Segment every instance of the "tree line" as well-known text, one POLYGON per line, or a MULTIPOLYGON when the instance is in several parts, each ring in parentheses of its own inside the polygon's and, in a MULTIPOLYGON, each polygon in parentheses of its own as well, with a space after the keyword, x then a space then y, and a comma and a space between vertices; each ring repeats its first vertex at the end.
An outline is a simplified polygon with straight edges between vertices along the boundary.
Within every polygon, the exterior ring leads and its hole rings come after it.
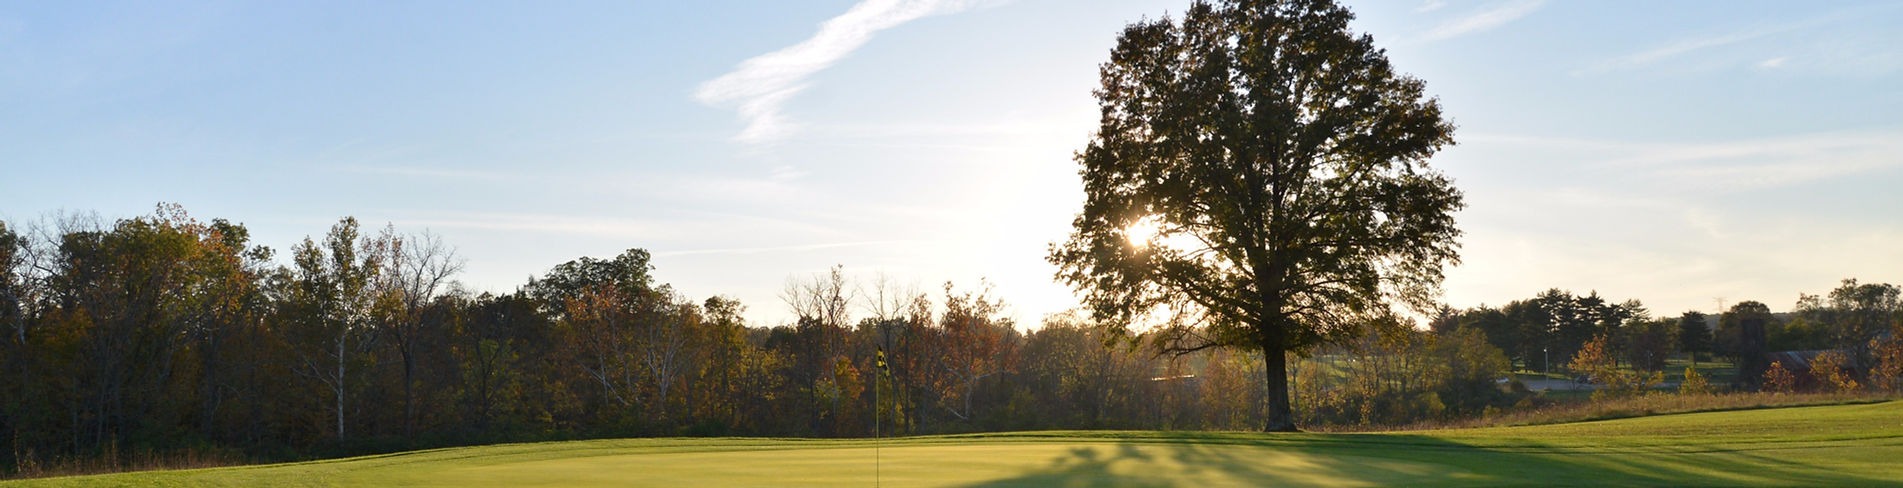
MULTIPOLYGON (((932 293, 849 278, 842 268, 790 281, 781 296, 793 323, 759 327, 742 319, 747 304, 722 296, 690 299, 655 278, 650 253, 637 248, 609 258, 584 257, 558 265, 507 294, 466 292, 455 280, 463 263, 440 237, 384 229, 368 232, 352 217, 292 246, 286 256, 251 241, 245 226, 224 220, 199 221, 172 204, 147 215, 108 222, 71 216, 22 229, 0 222, 0 396, 0 452, 10 473, 30 473, 61 462, 195 451, 251 460, 280 460, 472 443, 619 436, 725 435, 866 437, 877 426, 886 435, 1034 429, 1252 429, 1265 422, 1265 363, 1256 350, 1170 350, 1149 335, 1186 333, 1169 327, 1136 334, 1073 312, 1049 316, 1037 327, 1020 327, 986 285, 964 290, 948 283, 932 293)), ((1655 320, 1639 304, 1553 290, 1498 308, 1445 309, 1424 328, 1397 317, 1361 322, 1350 339, 1288 356, 1292 401, 1303 425, 1385 425, 1476 416, 1537 400, 1535 393, 1498 384, 1511 370, 1569 370, 1580 350, 1604 350, 1633 370, 1657 370, 1674 351, 1715 353, 1748 365, 1754 351, 1835 346, 1853 358, 1842 370, 1867 385, 1894 388, 1899 363, 1897 287, 1846 281, 1842 289, 1801 299, 1793 314, 1773 314, 1760 302, 1742 302, 1713 322, 1696 313, 1655 320)))
POLYGON ((1903 303, 1898 285, 1844 279, 1839 286, 1822 295, 1801 294, 1789 313, 1773 313, 1766 303, 1749 300, 1736 303, 1715 316, 1692 310, 1676 316, 1654 317, 1637 299, 1614 303, 1594 293, 1581 296, 1555 288, 1499 307, 1481 306, 1463 310, 1444 308, 1429 324, 1435 330, 1473 328, 1484 332, 1489 342, 1503 351, 1516 369, 1535 371, 1581 370, 1573 365, 1582 352, 1598 342, 1596 354, 1615 365, 1641 371, 1660 372, 1674 352, 1694 361, 1713 355, 1734 362, 1738 372, 1728 387, 1746 390, 1760 389, 1771 363, 1770 353, 1795 351, 1805 358, 1821 356, 1870 385, 1891 388, 1903 363, 1903 346, 1898 333, 1903 327, 1903 303))
POLYGON ((1053 428, 1244 428, 1262 421, 1261 357, 1225 351, 1166 357, 1075 313, 1052 316, 1037 328, 1020 327, 986 285, 921 292, 888 282, 858 283, 840 269, 790 281, 782 296, 793 323, 758 327, 742 319, 748 305, 724 296, 691 299, 655 278, 650 253, 637 248, 609 258, 584 257, 555 266, 508 294, 470 293, 454 281, 464 262, 437 236, 365 229, 355 218, 343 218, 321 236, 306 237, 283 253, 252 241, 246 226, 223 219, 198 220, 176 205, 161 205, 153 214, 108 221, 69 214, 26 228, 0 223, 0 387, 0 457, 9 472, 29 474, 76 460, 122 460, 184 452, 253 460, 281 460, 470 443, 617 436, 700 435, 871 436, 875 414, 886 435, 1053 428))

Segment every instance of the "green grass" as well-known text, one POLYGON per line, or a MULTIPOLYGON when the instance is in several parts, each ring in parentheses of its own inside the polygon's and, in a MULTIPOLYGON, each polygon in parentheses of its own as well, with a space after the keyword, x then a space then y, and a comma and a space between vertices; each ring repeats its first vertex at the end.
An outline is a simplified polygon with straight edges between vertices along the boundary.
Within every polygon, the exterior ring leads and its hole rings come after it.
MULTIPOLYGON (((1903 485, 1903 410, 1903 401, 1668 415, 1566 424, 1370 434, 1286 434, 1155 432, 1047 432, 921 437, 884 441, 878 451, 884 486, 1258 486, 1281 485, 1379 486, 1574 485, 1611 486, 1775 485, 1834 486, 1903 485)), ((871 486, 874 475, 874 443, 863 440, 716 439, 637 439, 484 446, 291 464, 16 481, 1 486, 741 486, 871 486)))
MULTIPOLYGON (((1708 358, 1697 363, 1697 369, 1713 386, 1722 386, 1730 383, 1736 378, 1736 368, 1730 361, 1713 358, 1708 358)), ((1693 364, 1688 359, 1680 357, 1667 360, 1667 365, 1664 369, 1665 381, 1675 383, 1682 381, 1684 376, 1684 370, 1693 364)))

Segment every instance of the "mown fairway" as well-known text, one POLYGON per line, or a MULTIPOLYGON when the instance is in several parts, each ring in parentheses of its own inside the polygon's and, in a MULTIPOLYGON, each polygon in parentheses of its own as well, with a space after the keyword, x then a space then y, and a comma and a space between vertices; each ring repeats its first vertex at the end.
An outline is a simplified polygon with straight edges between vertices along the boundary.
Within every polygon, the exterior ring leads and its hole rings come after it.
MULTIPOLYGON (((884 441, 879 450, 883 486, 1046 486, 1481 485, 1787 485, 1842 486, 1903 483, 1903 401, 1875 404, 1792 408, 1661 416, 1559 425, 1383 434, 1317 434, 1271 435, 1234 433, 1062 432, 913 438, 884 441)), ((647 439, 525 444, 450 449, 296 464, 23 481, 18 486, 158 485, 307 486, 342 485, 371 486, 872 486, 874 445, 861 440, 647 439)))

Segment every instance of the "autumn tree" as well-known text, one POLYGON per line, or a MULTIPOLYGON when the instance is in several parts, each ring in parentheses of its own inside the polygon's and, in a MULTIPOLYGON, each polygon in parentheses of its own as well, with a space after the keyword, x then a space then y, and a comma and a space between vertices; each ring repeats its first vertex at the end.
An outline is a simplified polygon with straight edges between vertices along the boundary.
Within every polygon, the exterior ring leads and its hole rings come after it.
POLYGON ((703 320, 699 307, 690 300, 672 291, 671 287, 665 285, 647 320, 636 324, 638 361, 643 368, 647 382, 644 388, 662 421, 670 419, 680 398, 675 395, 677 386, 682 383, 705 343, 696 341, 702 334, 703 320))
POLYGON ((1687 367, 1684 372, 1684 378, 1679 385, 1678 392, 1682 395, 1701 395, 1710 393, 1710 388, 1708 380, 1694 367, 1687 367))
POLYGON ((1869 345, 1877 365, 1870 370, 1869 377, 1873 386, 1880 389, 1893 392, 1903 390, 1903 317, 1898 317, 1885 338, 1871 340, 1869 345))
POLYGON ((519 293, 498 296, 483 294, 467 304, 466 319, 455 324, 458 329, 451 347, 458 363, 458 396, 462 416, 473 428, 485 430, 517 413, 526 396, 522 388, 531 383, 527 368, 532 364, 523 357, 535 352, 537 340, 531 336, 533 331, 550 329, 544 316, 537 313, 535 301, 519 293))
POLYGON ((610 259, 583 257, 556 266, 541 277, 532 280, 522 291, 536 301, 560 331, 554 339, 559 367, 578 368, 584 380, 577 391, 586 392, 581 402, 592 407, 592 419, 613 423, 633 419, 662 407, 651 402, 655 378, 649 376, 646 353, 653 327, 672 327, 662 322, 674 303, 671 288, 654 280, 650 252, 632 248, 610 259))
POLYGON ((1592 395, 1593 399, 1641 394, 1662 382, 1663 376, 1661 372, 1629 371, 1618 367, 1613 350, 1611 349, 1609 335, 1599 335, 1590 340, 1576 352, 1570 364, 1572 370, 1588 374, 1594 382, 1603 385, 1601 389, 1595 390, 1592 395))
POLYGON ((1203 423, 1206 428, 1222 430, 1246 429, 1255 424, 1261 409, 1259 376, 1250 371, 1256 362, 1245 353, 1227 349, 1214 349, 1209 351, 1203 371, 1198 374, 1203 423))
POLYGON ((541 277, 532 279, 523 290, 528 297, 537 300, 543 312, 554 318, 562 318, 562 310, 570 299, 598 290, 590 290, 602 287, 611 287, 628 296, 644 296, 652 294, 656 285, 652 275, 651 254, 643 248, 627 250, 611 259, 584 257, 557 265, 541 277))
MULTIPOLYGON (((30 298, 26 278, 22 272, 26 261, 26 239, 16 231, 9 228, 5 221, 0 221, 0 331, 5 334, 4 340, 0 340, 0 347, 17 346, 24 340, 30 298)), ((11 359, 13 355, 8 353, 7 358, 11 359)))
POLYGON ((1078 290, 1097 318, 1125 332, 1136 323, 1159 326, 1152 345, 1179 354, 1213 347, 1241 347, 1262 350, 1268 384, 1266 431, 1295 431, 1289 398, 1287 355, 1348 336, 1365 318, 1387 314, 1394 303, 1429 310, 1446 264, 1458 261, 1454 212, 1463 207, 1462 196, 1427 160, 1452 140, 1453 129, 1419 79, 1397 72, 1370 37, 1350 32, 1351 11, 1328 0, 1226 1, 1192 3, 1181 20, 1140 21, 1125 28, 1101 71, 1100 127, 1077 158, 1087 198, 1068 239, 1051 247, 1049 260, 1060 267, 1058 278, 1078 290))
POLYGON ((1813 295, 1801 295, 1796 307, 1797 316, 1812 323, 1827 339, 1830 347, 1847 351, 1850 367, 1862 369, 1874 366, 1876 362, 1870 348, 1871 340, 1885 331, 1898 314, 1903 314, 1903 288, 1885 283, 1860 283, 1855 279, 1845 279, 1825 297, 1813 295))
MULTIPOLYGON (((23 398, 22 392, 18 391, 24 378, 19 378, 20 358, 24 352, 28 305, 27 286, 21 272, 25 261, 25 240, 20 234, 9 228, 6 222, 0 220, 0 335, 0 369, 0 375, 7 380, 0 383, 0 394, 12 398, 23 398)), ((0 421, 8 421, 0 426, 9 434, 14 426, 10 415, 0 414, 0 421)), ((0 407, 6 410, 14 410, 7 407, 0 407)))
POLYGON ((878 411, 890 432, 903 432, 917 428, 928 414, 935 413, 936 386, 946 374, 938 365, 938 357, 945 340, 938 327, 929 295, 913 290, 900 290, 888 281, 880 281, 867 296, 869 317, 860 321, 859 332, 875 351, 882 347, 886 354, 888 371, 878 376, 887 387, 880 394, 878 411))
POLYGON ((703 351, 697 376, 702 380, 691 391, 698 398, 692 402, 695 415, 706 422, 716 422, 724 428, 731 428, 742 423, 740 416, 741 406, 753 393, 742 389, 748 357, 760 354, 757 348, 747 342, 747 329, 743 316, 745 306, 736 299, 724 295, 707 298, 702 304, 703 326, 698 340, 703 351))
POLYGON ((922 367, 926 356, 935 351, 937 342, 932 325, 932 306, 927 295, 908 285, 903 286, 889 276, 881 273, 867 286, 858 291, 867 317, 861 319, 855 332, 855 342, 861 350, 870 350, 875 357, 868 364, 868 370, 872 375, 875 428, 894 433, 906 431, 917 426, 913 423, 916 403, 925 389, 918 387, 929 383, 921 378, 934 373, 930 367, 922 367), (879 354, 884 356, 885 369, 879 368, 879 354))
POLYGON ((1848 392, 1857 390, 1861 385, 1854 378, 1854 370, 1851 364, 1851 360, 1845 353, 1835 350, 1821 352, 1812 360, 1810 373, 1818 386, 1833 392, 1848 392))
POLYGON ((1771 361, 1762 374, 1760 391, 1776 393, 1789 393, 1794 391, 1796 387, 1796 376, 1782 365, 1782 361, 1771 361))
POLYGON ((1456 407, 1463 406, 1474 411, 1484 409, 1487 401, 1499 396, 1500 391, 1494 381, 1510 373, 1511 363, 1502 351, 1488 342, 1483 330, 1476 328, 1461 328, 1451 333, 1435 337, 1430 363, 1446 364, 1448 372, 1443 389, 1449 393, 1444 401, 1456 407))
MULTIPOLYGON (((1044 407, 1036 412, 1054 427, 1087 429, 1137 428, 1132 412, 1150 399, 1143 398, 1138 387, 1152 377, 1153 356, 1133 348, 1127 339, 1118 336, 1074 313, 1067 312, 1047 317, 1040 328, 1027 334, 1022 352, 1024 359, 1020 378, 1034 387, 1033 392, 1044 407)), ((1250 394, 1255 400, 1250 418, 1260 418, 1260 386, 1250 388, 1250 394)))
POLYGON ((1486 338, 1489 343, 1504 353, 1509 361, 1507 369, 1511 370, 1514 362, 1518 362, 1523 369, 1536 370, 1541 366, 1535 366, 1540 359, 1537 347, 1530 356, 1522 345, 1526 331, 1511 320, 1510 316, 1501 309, 1483 306, 1460 312, 1456 329, 1474 329, 1486 338))
POLYGON ((322 384, 331 396, 336 439, 345 438, 347 398, 360 375, 357 371, 375 338, 371 313, 376 298, 372 285, 384 268, 385 251, 388 242, 360 235, 358 220, 347 216, 334 225, 321 244, 308 237, 293 249, 292 279, 285 293, 288 304, 279 310, 287 324, 288 341, 293 343, 299 362, 298 373, 322 384))
POLYGON ((266 390, 264 360, 275 352, 265 324, 271 306, 261 283, 272 272, 270 262, 273 252, 270 248, 250 244, 250 232, 241 224, 234 224, 223 219, 214 219, 209 225, 187 224, 201 236, 201 251, 194 267, 197 278, 191 294, 195 300, 187 330, 187 339, 198 360, 198 404, 197 421, 200 434, 210 439, 235 437, 230 421, 220 426, 221 412, 230 411, 233 404, 257 403, 266 390))
POLYGON ((639 400, 634 391, 638 370, 631 360, 633 341, 626 333, 625 323, 632 320, 629 313, 619 304, 626 299, 614 288, 602 286, 586 289, 580 294, 566 299, 562 308, 564 319, 560 323, 565 354, 598 388, 598 398, 623 408, 635 405, 639 400))
POLYGON ((941 338, 936 367, 944 371, 936 388, 942 409, 961 420, 970 421, 973 416, 977 388, 984 380, 1013 368, 1015 364, 1016 341, 1020 339, 1012 321, 1003 314, 1003 301, 991 296, 988 284, 976 292, 955 293, 952 285, 946 282, 944 310, 938 325, 941 338))
POLYGON ((44 438, 55 438, 47 427, 56 413, 42 406, 54 400, 43 392, 50 382, 41 379, 36 373, 42 368, 33 350, 39 341, 37 330, 29 337, 29 332, 38 321, 33 319, 34 299, 27 268, 29 251, 29 237, 0 220, 0 396, 13 400, 0 404, 0 438, 10 449, 0 450, 0 473, 22 464, 21 446, 42 445, 44 438))

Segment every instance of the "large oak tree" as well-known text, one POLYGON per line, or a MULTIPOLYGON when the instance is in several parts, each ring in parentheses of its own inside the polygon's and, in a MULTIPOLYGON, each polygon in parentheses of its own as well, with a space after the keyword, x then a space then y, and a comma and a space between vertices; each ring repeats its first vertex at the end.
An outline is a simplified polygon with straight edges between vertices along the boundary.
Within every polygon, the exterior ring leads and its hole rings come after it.
POLYGON ((1438 291, 1443 265, 1458 261, 1454 214, 1464 203, 1449 179, 1427 165, 1429 157, 1452 140, 1453 127, 1417 78, 1397 73, 1370 37, 1349 31, 1352 13, 1328 0, 1226 1, 1193 4, 1179 22, 1167 18, 1128 25, 1101 71, 1100 127, 1078 156, 1087 199, 1068 240, 1053 245, 1048 259, 1060 267, 1058 277, 1080 291, 1098 319, 1126 331, 1139 324, 1156 326, 1150 337, 1162 351, 1179 353, 1213 347, 1255 348, 1264 353, 1268 385, 1266 431, 1293 431, 1285 355, 1352 335, 1365 318, 1388 314, 1399 303, 1424 311, 1438 291))

